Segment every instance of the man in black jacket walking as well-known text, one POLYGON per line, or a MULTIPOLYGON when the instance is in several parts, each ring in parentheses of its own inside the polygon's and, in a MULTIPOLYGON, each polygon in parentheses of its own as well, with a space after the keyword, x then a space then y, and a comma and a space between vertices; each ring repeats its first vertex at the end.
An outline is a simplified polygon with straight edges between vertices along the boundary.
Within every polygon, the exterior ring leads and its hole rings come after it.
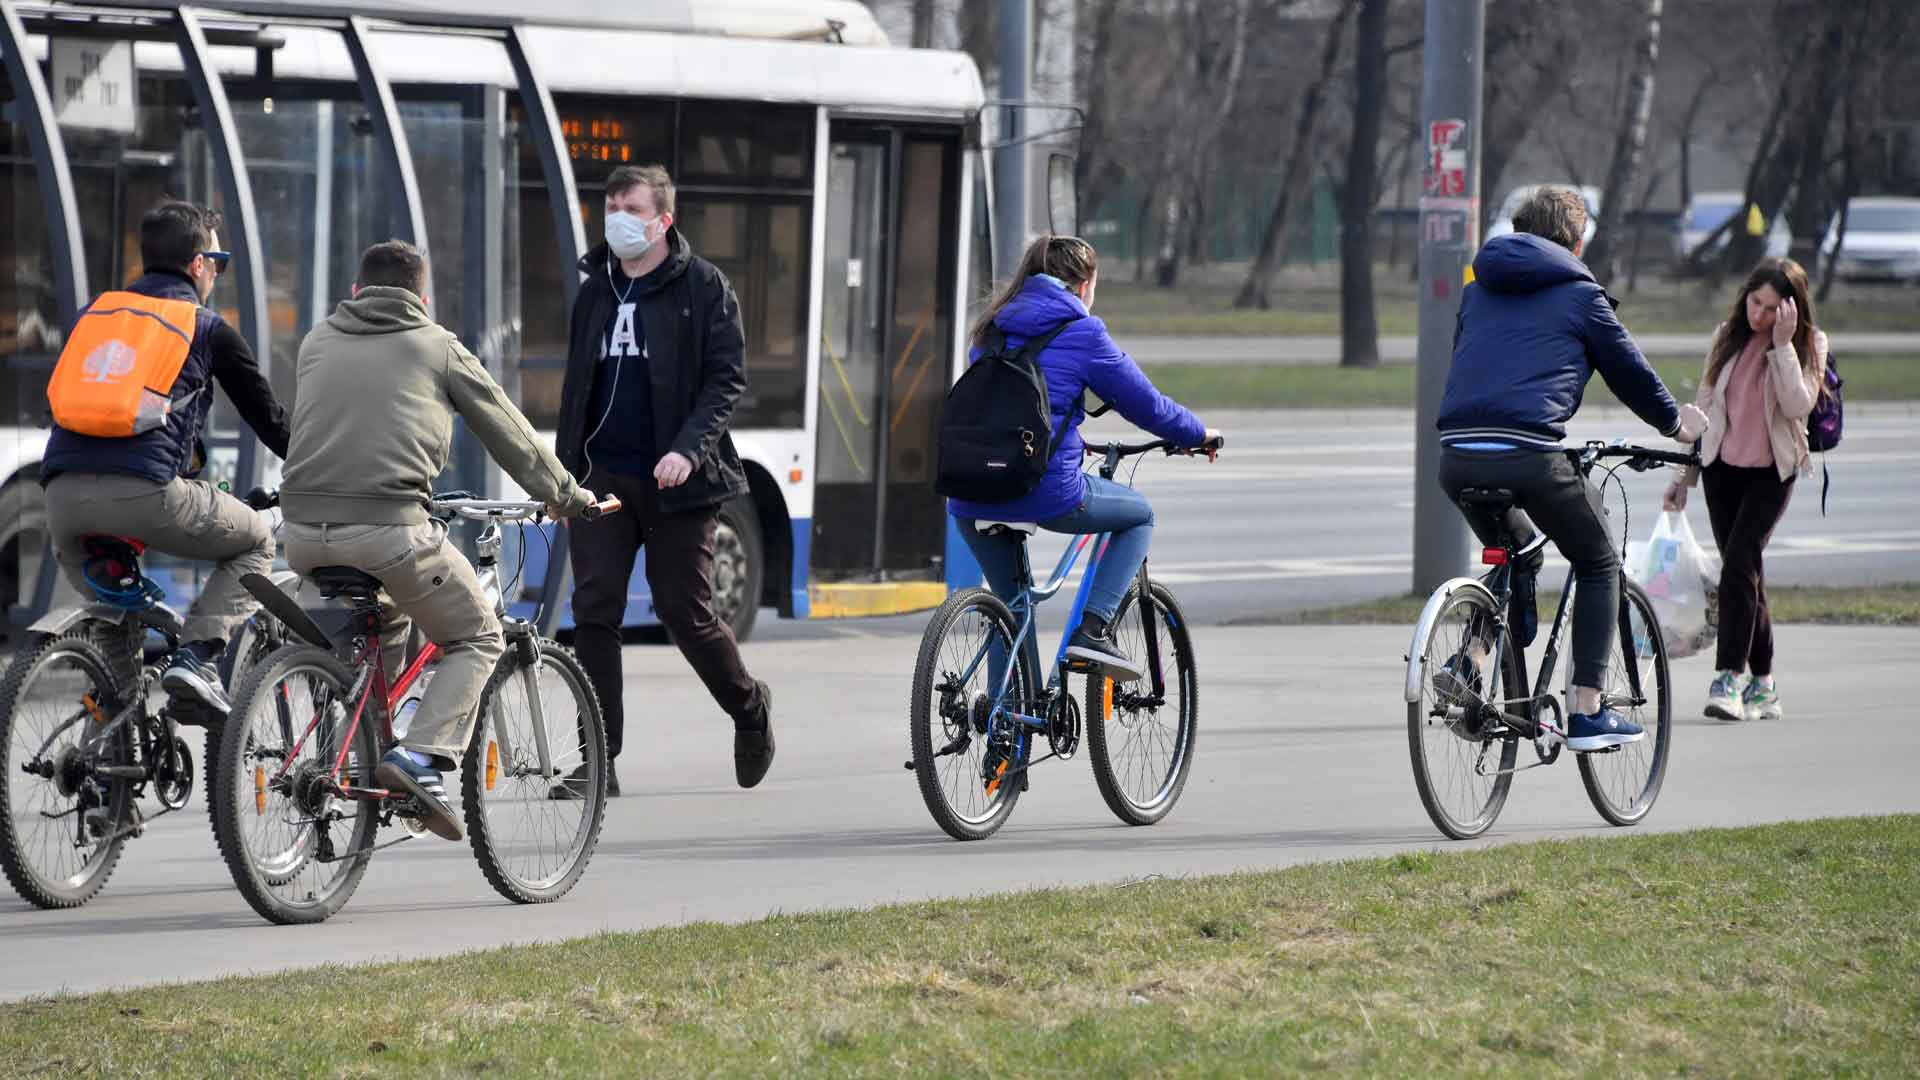
MULTIPOLYGON (((621 633, 629 580, 641 545, 647 547, 646 572, 656 612, 717 703, 735 720, 735 774, 741 787, 753 787, 765 776, 774 754, 768 686, 748 675, 731 630, 713 611, 711 577, 718 507, 749 489, 727 428, 734 406, 745 389, 744 338, 736 297, 722 272, 692 251, 673 223, 676 190, 664 167, 616 168, 606 185, 606 240, 581 259, 582 284, 571 314, 569 359, 563 386, 556 450, 561 461, 581 483, 619 497, 629 512, 571 525, 568 536, 574 571, 575 650, 602 704, 610 759, 622 753, 624 729, 621 633)), ((609 770, 609 794, 619 794, 617 775, 609 770)))

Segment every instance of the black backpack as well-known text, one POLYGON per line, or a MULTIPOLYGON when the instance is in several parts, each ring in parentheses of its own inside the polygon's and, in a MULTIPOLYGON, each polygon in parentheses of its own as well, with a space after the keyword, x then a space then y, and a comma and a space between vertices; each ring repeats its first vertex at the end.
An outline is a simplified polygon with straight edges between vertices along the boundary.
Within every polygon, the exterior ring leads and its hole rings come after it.
POLYGON ((1036 357, 1074 320, 1067 320, 1048 332, 1009 349, 1006 334, 997 326, 989 325, 981 354, 952 386, 946 398, 940 422, 935 490, 941 496, 983 503, 1006 502, 1028 494, 1041 482, 1052 450, 1079 406, 1069 410, 1057 429, 1052 427, 1048 391, 1036 357))

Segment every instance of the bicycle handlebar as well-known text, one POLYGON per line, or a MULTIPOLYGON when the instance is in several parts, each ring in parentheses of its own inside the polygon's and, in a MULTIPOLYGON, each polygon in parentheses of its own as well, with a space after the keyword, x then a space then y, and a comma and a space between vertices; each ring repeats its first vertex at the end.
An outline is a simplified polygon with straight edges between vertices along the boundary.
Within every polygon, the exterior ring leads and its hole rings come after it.
POLYGON ((1170 440, 1158 439, 1146 443, 1128 444, 1115 442, 1103 444, 1084 443, 1083 452, 1089 456, 1098 456, 1111 453, 1118 459, 1163 449, 1169 456, 1202 453, 1220 450, 1224 445, 1224 436, 1218 436, 1195 448, 1182 447, 1170 440))
MULTIPOLYGON (((538 521, 546 517, 546 504, 538 501, 488 500, 466 497, 464 493, 448 493, 430 498, 429 507, 435 513, 451 514, 475 520, 524 521, 538 521)), ((623 505, 617 497, 609 496, 601 501, 587 506, 580 515, 584 520, 593 520, 607 513, 618 511, 623 505)))
POLYGON ((1701 462, 1698 442, 1685 451, 1673 451, 1633 445, 1618 441, 1610 444, 1590 440, 1582 450, 1567 452, 1586 468, 1599 460, 1621 458, 1628 459, 1627 467, 1640 471, 1646 471, 1659 464, 1669 464, 1683 466, 1699 466, 1701 462))

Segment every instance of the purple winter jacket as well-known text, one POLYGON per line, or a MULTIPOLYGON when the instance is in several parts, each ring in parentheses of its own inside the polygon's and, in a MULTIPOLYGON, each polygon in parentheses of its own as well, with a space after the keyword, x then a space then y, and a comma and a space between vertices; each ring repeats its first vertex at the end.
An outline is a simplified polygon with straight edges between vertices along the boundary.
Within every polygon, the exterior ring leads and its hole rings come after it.
MULTIPOLYGON (((994 320, 1008 336, 1010 346, 1046 333, 1065 320, 1074 320, 1036 359, 1046 381, 1053 430, 1059 430, 1063 418, 1078 405, 1083 390, 1090 390, 1128 421, 1156 436, 1192 447, 1204 442, 1205 427, 1193 413, 1157 390, 1130 356, 1117 347, 1102 320, 1089 314, 1082 300, 1055 278, 1035 274, 994 320)), ((1021 498, 1001 503, 981 503, 957 499, 949 500, 949 512, 956 518, 1044 522, 1080 508, 1087 486, 1082 468, 1083 442, 1078 430, 1082 417, 1076 412, 1053 449, 1046 472, 1035 489, 1021 498)), ((974 348, 970 359, 977 359, 980 349, 974 348)))

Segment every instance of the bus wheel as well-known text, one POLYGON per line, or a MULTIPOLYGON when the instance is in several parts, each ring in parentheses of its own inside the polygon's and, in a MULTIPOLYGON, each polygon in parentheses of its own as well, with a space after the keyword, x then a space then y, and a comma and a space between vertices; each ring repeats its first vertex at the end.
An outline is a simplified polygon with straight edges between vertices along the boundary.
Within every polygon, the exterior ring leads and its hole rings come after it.
POLYGON ((714 544, 712 579, 715 614, 731 627, 737 640, 746 641, 753 628, 761 602, 765 571, 764 545, 757 510, 751 498, 743 495, 723 504, 719 512, 714 544))

